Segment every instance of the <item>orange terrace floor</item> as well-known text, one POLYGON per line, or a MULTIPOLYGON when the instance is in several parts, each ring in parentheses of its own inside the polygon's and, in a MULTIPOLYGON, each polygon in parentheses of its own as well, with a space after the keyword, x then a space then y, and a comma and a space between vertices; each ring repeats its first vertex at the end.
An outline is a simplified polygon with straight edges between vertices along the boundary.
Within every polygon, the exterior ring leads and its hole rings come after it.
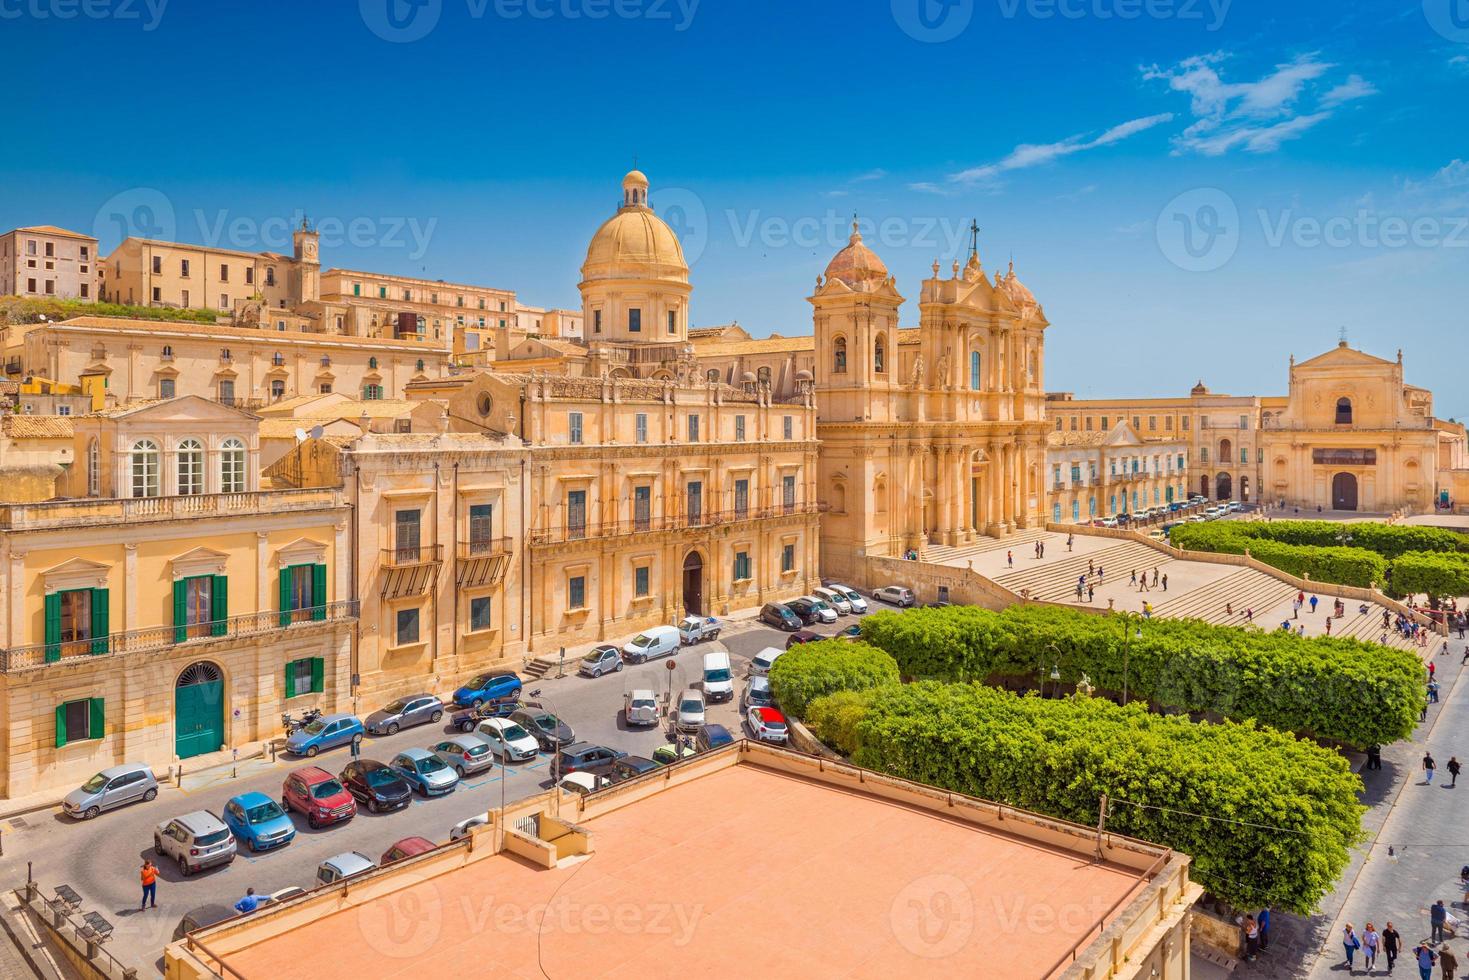
POLYGON ((402 977, 628 978, 708 976, 893 977, 929 976, 1040 977, 1115 903, 1144 887, 1131 870, 754 764, 727 767, 582 823, 595 837, 595 853, 546 871, 505 853, 435 877, 353 909, 337 912, 226 957, 229 966, 243 977, 402 977))

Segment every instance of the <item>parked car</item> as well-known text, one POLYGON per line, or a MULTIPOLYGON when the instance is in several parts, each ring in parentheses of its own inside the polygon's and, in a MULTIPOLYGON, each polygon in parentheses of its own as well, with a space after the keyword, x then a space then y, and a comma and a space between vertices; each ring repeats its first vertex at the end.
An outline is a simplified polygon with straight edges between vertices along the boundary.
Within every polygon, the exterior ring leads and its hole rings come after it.
POLYGON ((352 761, 338 774, 341 782, 355 800, 367 807, 370 812, 377 813, 405 808, 411 801, 412 789, 407 781, 395 770, 376 760, 364 758, 352 761))
POLYGON ((788 650, 795 646, 806 643, 815 642, 826 638, 819 634, 809 630, 801 629, 790 635, 787 640, 784 648, 788 650))
POLYGON ((411 748, 403 751, 394 757, 390 764, 413 788, 425 797, 440 796, 453 792, 460 780, 455 770, 430 749, 411 748))
POLYGON ((283 808, 305 814, 309 826, 314 829, 351 819, 356 813, 356 803, 351 795, 337 778, 325 770, 315 766, 305 766, 292 771, 284 780, 282 792, 283 808))
POLYGON ((687 689, 678 697, 675 721, 676 727, 685 731, 694 731, 705 723, 706 703, 703 693, 695 689, 687 689))
POLYGON ((826 588, 844 598, 849 604, 851 611, 855 614, 862 614, 868 612, 868 604, 865 598, 855 590, 841 583, 829 583, 826 588))
POLYGON ((840 616, 838 610, 822 599, 813 595, 803 596, 798 600, 809 605, 815 613, 817 622, 828 624, 834 624, 840 616))
POLYGON ((456 706, 464 708, 477 708, 489 702, 512 702, 519 699, 522 687, 522 683, 518 675, 511 671, 494 671, 476 675, 454 692, 453 701, 456 706))
POLYGON ((206 904, 195 907, 183 915, 174 929, 172 938, 176 941, 184 938, 187 934, 204 929, 239 915, 233 908, 226 905, 206 904))
POLYGON ((748 677, 742 698, 744 706, 748 708, 773 705, 774 701, 768 676, 760 675, 748 677))
POLYGON ((455 841, 470 835, 475 828, 489 824, 489 816, 481 814, 469 817, 454 825, 449 834, 450 841, 455 841))
POLYGON ((660 766, 667 765, 684 758, 690 757, 698 753, 692 746, 685 744, 676 745, 672 744, 666 744, 656 748, 652 754, 652 760, 660 766))
POLYGON ((599 644, 582 658, 578 670, 578 675, 596 678, 606 673, 622 671, 624 663, 620 648, 611 644, 599 644))
POLYGON ((396 842, 382 854, 379 863, 379 868, 414 855, 426 853, 433 850, 438 846, 432 841, 420 836, 410 836, 396 842))
POLYGON ((323 716, 293 733, 287 738, 285 748, 288 753, 299 756, 314 757, 321 751, 344 745, 361 743, 365 730, 361 721, 351 714, 339 713, 323 716))
POLYGON ((939 600, 922 604, 922 608, 933 609, 939 609, 952 607, 953 603, 945 600, 939 600))
POLYGON ((705 696, 710 702, 724 702, 732 699, 734 694, 733 678, 729 654, 723 650, 716 650, 705 654, 703 660, 703 672, 702 689, 705 696))
POLYGON ((578 771, 567 774, 556 784, 560 789, 584 795, 603 788, 610 784, 606 776, 588 771, 578 771))
POLYGON ((766 603, 761 609, 759 616, 760 622, 778 629, 793 631, 800 630, 804 624, 802 618, 782 604, 772 603, 766 603))
POLYGON ((616 784, 658 769, 660 765, 651 759, 639 756, 629 755, 589 770, 585 770, 583 774, 594 774, 606 778, 610 784, 616 784))
POLYGON ((373 735, 394 735, 401 729, 427 723, 437 723, 443 718, 444 706, 437 696, 429 694, 416 694, 394 700, 383 708, 368 715, 365 721, 365 729, 373 735))
POLYGON ((659 715, 656 697, 651 689, 635 689, 625 694, 624 703, 624 717, 627 725, 649 726, 658 725, 659 715))
POLYGON ((860 639, 862 635, 862 628, 860 623, 847 626, 837 634, 837 638, 852 640, 860 639))
POLYGON ((481 721, 475 732, 489 743, 490 751, 506 762, 526 761, 537 757, 539 753, 539 746, 536 740, 520 725, 506 718, 492 718, 481 721))
POLYGON ((832 589, 826 587, 814 588, 811 595, 824 602, 835 610, 838 615, 848 615, 852 613, 853 609, 849 600, 843 595, 832 589))
POLYGON ((562 748, 556 761, 556 771, 567 774, 583 771, 622 757, 627 753, 615 749, 586 742, 578 742, 562 748))
POLYGON ((481 721, 490 718, 505 718, 519 709, 520 703, 516 698, 507 700, 486 702, 477 708, 470 708, 455 712, 451 717, 451 726, 462 733, 472 733, 481 721))
POLYGON ((785 651, 779 648, 767 647, 756 653, 750 662, 748 670, 750 676, 768 676, 771 666, 785 651))
POLYGON ((732 743, 735 739, 725 726, 717 724, 706 724, 699 727, 695 735, 695 747, 697 752, 704 752, 708 750, 732 743))
POLYGON ((542 752, 552 752, 562 744, 568 744, 576 740, 575 733, 571 726, 551 712, 539 707, 525 706, 509 715, 510 720, 522 726, 537 742, 542 752))
POLYGON ((680 641, 684 645, 690 645, 709 640, 717 640, 723 627, 718 619, 711 617, 686 616, 679 624, 680 641))
POLYGON ((186 877, 200 870, 232 863, 237 853, 235 840, 227 826, 212 811, 200 810, 158 824, 154 834, 154 852, 158 857, 177 861, 181 875, 186 877))
POLYGON ((238 841, 246 845, 252 853, 288 845, 296 836, 296 828, 289 815, 277 802, 263 793, 257 791, 241 794, 231 798, 224 807, 223 820, 238 841))
POLYGON ((785 607, 799 618, 803 626, 811 626, 823 621, 820 613, 815 605, 815 601, 807 597, 799 597, 785 603, 785 607))
POLYGON ((901 607, 910 607, 915 604, 916 598, 912 590, 906 587, 891 585, 878 588, 873 593, 873 597, 884 602, 901 607))
POLYGON ((648 628, 624 645, 622 652, 628 663, 641 664, 653 658, 669 655, 677 652, 682 642, 678 628, 671 626, 657 626, 648 628))
POLYGON ((461 733, 445 739, 432 746, 432 750, 437 757, 456 772, 461 779, 494 766, 494 759, 487 740, 474 733, 461 733))
POLYGON ((68 816, 79 819, 92 819, 104 811, 138 801, 151 802, 158 795, 158 784, 150 768, 146 764, 130 763, 107 768, 96 774, 63 798, 62 809, 68 816))
POLYGON ((744 724, 751 737, 757 740, 781 744, 786 744, 788 737, 788 729, 786 720, 783 714, 773 707, 755 707, 747 713, 744 724))
POLYGON ((329 857, 317 867, 316 882, 323 885, 332 883, 371 870, 377 866, 370 858, 360 852, 350 851, 329 857))

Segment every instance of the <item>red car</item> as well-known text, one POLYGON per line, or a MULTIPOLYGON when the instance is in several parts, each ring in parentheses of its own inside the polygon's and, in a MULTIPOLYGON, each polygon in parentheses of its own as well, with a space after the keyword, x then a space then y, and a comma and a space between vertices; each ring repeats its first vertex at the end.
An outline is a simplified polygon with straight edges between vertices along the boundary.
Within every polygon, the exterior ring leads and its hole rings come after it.
POLYGON ((748 710, 744 724, 752 738, 762 741, 784 744, 788 741, 788 728, 786 720, 782 713, 773 707, 753 707, 748 710))
POLYGON ((435 843, 425 838, 417 836, 411 836, 398 841, 382 854, 380 861, 380 866, 385 866, 393 862, 430 851, 438 847, 435 843))
POLYGON ((316 766, 304 766, 293 771, 286 777, 283 786, 282 806, 288 811, 294 810, 304 815, 313 829, 349 820, 356 814, 356 802, 336 776, 316 766))

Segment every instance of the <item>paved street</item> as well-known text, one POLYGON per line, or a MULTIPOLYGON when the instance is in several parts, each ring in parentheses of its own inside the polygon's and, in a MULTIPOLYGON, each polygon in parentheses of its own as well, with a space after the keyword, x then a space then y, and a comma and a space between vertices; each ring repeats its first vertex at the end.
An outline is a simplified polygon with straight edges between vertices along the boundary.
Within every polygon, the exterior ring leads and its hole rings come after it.
MULTIPOLYGON (((500 769, 465 780, 450 797, 415 801, 397 814, 373 815, 363 809, 348 824, 316 831, 296 815, 297 837, 286 849, 254 856, 243 850, 232 865, 183 879, 174 864, 161 861, 157 911, 138 912, 138 871, 144 857, 152 857, 152 834, 157 822, 203 808, 219 814, 229 797, 255 789, 278 799, 287 772, 308 762, 282 755, 274 764, 267 759, 241 764, 238 777, 232 779, 227 768, 182 789, 163 787, 156 802, 123 808, 83 823, 72 821, 55 808, 15 818, 3 825, 5 857, 0 858, 0 882, 11 888, 24 882, 27 861, 48 895, 59 884, 69 884, 81 894, 86 911, 99 911, 117 927, 108 947, 113 955, 142 969, 161 967, 161 951, 184 912, 203 904, 232 904, 252 885, 261 894, 294 885, 310 887, 318 863, 332 855, 355 849, 375 860, 398 839, 415 835, 445 841, 453 824, 495 806, 541 792, 551 785, 548 755, 510 768, 502 780, 500 769)), ((574 727, 578 739, 609 745, 634 754, 649 755, 668 740, 662 729, 627 729, 621 721, 622 693, 634 687, 651 687, 661 695, 671 686, 674 694, 698 682, 708 643, 682 649, 669 672, 666 658, 594 679, 575 676, 551 677, 528 685, 574 727)), ((737 679, 743 679, 749 658, 766 646, 783 646, 788 635, 748 621, 728 624, 720 640, 730 651, 737 679)), ((362 756, 386 762, 398 751, 435 742, 442 726, 424 726, 390 737, 366 738, 362 756)), ((708 721, 739 729, 738 696, 743 684, 737 682, 735 702, 711 706, 708 721)), ((335 773, 350 760, 347 748, 326 752, 311 761, 335 773)), ((835 626, 812 627, 829 635, 854 621, 844 616, 835 626)))

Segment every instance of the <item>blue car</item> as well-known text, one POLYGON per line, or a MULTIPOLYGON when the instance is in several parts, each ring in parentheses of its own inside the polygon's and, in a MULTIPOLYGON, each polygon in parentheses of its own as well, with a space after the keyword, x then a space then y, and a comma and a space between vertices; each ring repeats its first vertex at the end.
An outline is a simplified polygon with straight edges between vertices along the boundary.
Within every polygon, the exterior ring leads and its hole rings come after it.
POLYGON ((519 698, 523 683, 513 671, 498 671, 477 675, 455 691, 453 698, 455 705, 464 708, 478 708, 490 702, 513 702, 519 698))
POLYGON ((324 716, 291 734, 286 741, 286 751, 294 755, 313 757, 323 750, 353 743, 360 743, 364 734, 364 727, 361 721, 353 715, 340 713, 324 716))
POLYGON ((296 834, 296 829, 290 817, 275 800, 260 792, 249 792, 231 798, 224 807, 223 821, 240 843, 246 845, 254 853, 289 844, 296 834))

